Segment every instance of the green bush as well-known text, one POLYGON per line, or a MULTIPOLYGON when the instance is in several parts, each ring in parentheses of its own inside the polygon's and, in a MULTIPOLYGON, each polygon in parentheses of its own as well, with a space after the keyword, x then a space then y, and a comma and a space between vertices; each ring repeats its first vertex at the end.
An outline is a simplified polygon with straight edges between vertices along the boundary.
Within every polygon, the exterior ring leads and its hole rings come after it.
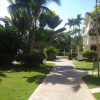
POLYGON ((11 56, 3 54, 0 54, 0 65, 10 65, 11 64, 13 59, 12 58, 11 56))
POLYGON ((20 54, 15 57, 15 60, 19 62, 21 62, 22 65, 30 66, 31 67, 37 67, 35 68, 40 67, 40 64, 43 64, 43 59, 44 59, 42 54, 40 53, 36 53, 31 55, 27 54, 26 55, 24 54, 20 54))
POLYGON ((96 59, 97 57, 97 52, 93 50, 88 50, 83 52, 83 57, 87 58, 88 61, 92 61, 96 59))
POLYGON ((16 28, 12 27, 8 26, 10 27, 0 27, 0 53, 2 54, 9 55, 13 57, 14 57, 17 51, 17 49, 21 48, 22 39, 20 33, 16 28))
POLYGON ((56 55, 58 51, 55 47, 51 46, 44 49, 44 54, 47 60, 54 60, 56 57, 56 55))

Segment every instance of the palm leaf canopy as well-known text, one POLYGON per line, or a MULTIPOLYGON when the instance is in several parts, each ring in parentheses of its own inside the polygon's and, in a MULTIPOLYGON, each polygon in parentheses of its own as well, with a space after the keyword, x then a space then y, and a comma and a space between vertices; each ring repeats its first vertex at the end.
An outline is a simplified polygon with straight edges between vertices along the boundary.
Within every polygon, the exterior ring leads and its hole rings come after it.
POLYGON ((41 13, 40 17, 39 18, 40 23, 40 27, 45 27, 47 24, 51 29, 55 29, 62 21, 59 17, 58 15, 57 15, 52 11, 48 12, 45 12, 41 13))
POLYGON ((34 2, 34 5, 45 5, 50 2, 54 2, 59 5, 61 4, 60 1, 61 0, 8 0, 8 1, 10 4, 17 3, 29 4, 33 4, 34 2))

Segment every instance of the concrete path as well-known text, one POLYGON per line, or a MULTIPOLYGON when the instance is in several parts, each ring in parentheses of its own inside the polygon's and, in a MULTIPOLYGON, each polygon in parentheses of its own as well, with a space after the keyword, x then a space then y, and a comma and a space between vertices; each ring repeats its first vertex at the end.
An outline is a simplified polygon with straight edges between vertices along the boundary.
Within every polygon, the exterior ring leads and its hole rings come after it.
POLYGON ((92 93, 100 93, 100 87, 98 87, 96 88, 90 89, 92 93))
POLYGON ((96 100, 93 96, 91 92, 81 78, 85 75, 87 74, 84 72, 79 72, 75 69, 74 68, 72 62, 68 60, 62 59, 57 59, 55 63, 56 65, 44 80, 39 86, 36 90, 31 96, 28 100, 96 100))

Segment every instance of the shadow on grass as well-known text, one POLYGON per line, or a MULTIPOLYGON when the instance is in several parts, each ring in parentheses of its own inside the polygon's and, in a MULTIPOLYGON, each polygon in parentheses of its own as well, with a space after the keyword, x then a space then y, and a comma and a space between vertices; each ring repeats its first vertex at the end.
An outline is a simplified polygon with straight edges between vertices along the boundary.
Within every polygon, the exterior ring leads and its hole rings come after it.
MULTIPOLYGON (((78 91, 81 87, 81 85, 83 82, 81 78, 87 73, 85 72, 80 72, 80 73, 75 69, 71 66, 58 66, 54 67, 54 68, 48 76, 48 78, 47 76, 43 82, 44 84, 48 84, 51 83, 53 85, 58 84, 60 84, 67 85, 65 84, 72 85, 72 88, 74 92, 78 91)), ((40 82, 44 79, 45 75, 36 75, 34 76, 28 77, 24 77, 22 78, 26 78, 27 82, 32 83, 38 83, 36 84, 42 83, 40 82)))
POLYGON ((42 80, 44 79, 45 75, 38 75, 36 76, 28 77, 24 77, 22 78, 27 78, 27 82, 33 83, 34 82, 38 84, 41 83, 42 80))
POLYGON ((8 77, 6 75, 1 72, 0 73, 0 84, 2 81, 2 77, 4 78, 8 77))
POLYGON ((8 77, 6 75, 1 72, 0 73, 0 77, 8 77))
POLYGON ((34 68, 34 66, 32 66, 30 67, 30 66, 26 66, 24 65, 24 66, 23 65, 15 65, 15 64, 12 64, 8 66, 4 66, 2 67, 0 66, 0 72, 2 72, 2 73, 0 73, 1 76, 6 76, 3 74, 3 72, 5 72, 6 71, 7 73, 11 73, 11 72, 22 72, 23 70, 24 72, 40 72, 40 73, 48 73, 52 69, 53 66, 49 66, 49 65, 42 65, 39 67, 36 68, 36 67, 34 68), (8 72, 7 71, 8 71, 8 72))
POLYGON ((89 75, 83 77, 84 81, 88 84, 97 85, 95 86, 100 86, 100 77, 89 75))
POLYGON ((37 75, 29 77, 22 77, 27 79, 25 80, 30 83, 33 83, 34 82, 38 84, 41 83, 41 82, 46 75, 47 74, 49 73, 53 66, 47 65, 41 65, 41 67, 39 68, 32 68, 31 66, 31 68, 27 66, 28 67, 25 66, 17 65, 11 64, 13 65, 2 67, 0 67, 0 78, 1 76, 0 81, 1 84, 2 80, 2 76, 3 78, 7 77, 5 73, 4 75, 5 71, 7 73, 22 72, 39 72, 40 74, 41 75, 37 75))
POLYGON ((2 79, 0 79, 0 84, 2 81, 2 79))

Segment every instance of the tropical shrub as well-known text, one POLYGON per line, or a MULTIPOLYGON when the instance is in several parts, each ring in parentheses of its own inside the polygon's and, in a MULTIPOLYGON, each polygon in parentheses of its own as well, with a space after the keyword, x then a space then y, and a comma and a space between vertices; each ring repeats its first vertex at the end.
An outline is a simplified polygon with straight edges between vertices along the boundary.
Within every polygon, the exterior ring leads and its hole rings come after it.
POLYGON ((17 48, 18 50, 21 46, 21 41, 22 41, 19 33, 16 28, 12 27, 0 27, 0 53, 2 54, 9 55, 13 57, 14 57, 17 51, 17 48))
POLYGON ((42 54, 40 53, 36 53, 31 55, 29 54, 20 54, 15 57, 15 60, 19 62, 23 65, 30 67, 35 67, 36 68, 40 67, 41 64, 43 64, 43 59, 44 59, 42 54))
POLYGON ((92 61, 96 59, 97 57, 97 52, 93 50, 88 50, 83 52, 83 57, 87 58, 88 61, 92 61))
POLYGON ((58 51, 55 47, 51 46, 44 49, 44 54, 47 60, 54 60, 56 57, 56 55, 58 51))

